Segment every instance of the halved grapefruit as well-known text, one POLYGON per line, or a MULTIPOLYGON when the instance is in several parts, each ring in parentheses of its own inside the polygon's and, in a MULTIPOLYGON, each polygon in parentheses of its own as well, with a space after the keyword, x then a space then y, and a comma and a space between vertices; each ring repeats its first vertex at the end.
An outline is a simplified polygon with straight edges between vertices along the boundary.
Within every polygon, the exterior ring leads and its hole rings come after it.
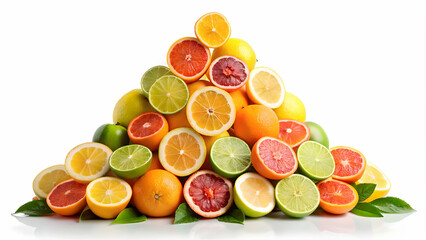
POLYGON ((241 60, 233 56, 222 56, 215 59, 211 64, 207 73, 209 79, 215 86, 230 92, 234 91, 240 88, 245 85, 248 80, 249 76, 249 70, 247 64, 241 60))
POLYGON ((146 112, 133 119, 130 123, 127 130, 130 139, 132 143, 142 145, 147 147, 152 151, 157 150, 161 141, 164 136, 168 133, 169 129, 167 121, 164 116, 158 113, 154 112, 146 112))
POLYGON ((284 120, 279 120, 280 129, 279 136, 280 139, 289 144, 292 148, 296 148, 299 146, 304 142, 308 141, 310 137, 310 131, 308 126, 304 123, 299 121, 288 119, 282 119, 284 120))
POLYGON ((353 187, 347 183, 337 180, 330 178, 325 180, 320 181, 317 185, 320 195, 320 207, 327 212, 334 214, 342 214, 351 211, 355 207, 358 202, 359 197, 357 192, 354 187, 353 187))
POLYGON ((51 209, 56 213, 61 215, 68 216, 74 215, 82 211, 86 205, 86 190, 87 184, 77 182, 73 179, 69 179, 60 183, 53 188, 47 196, 46 202, 51 209))
POLYGON ((330 152, 334 159, 335 165, 335 169, 332 178, 340 180, 346 182, 351 183, 355 182, 361 178, 365 170, 366 166, 366 160, 363 154, 359 151, 353 148, 349 147, 341 146, 330 148, 330 152))
POLYGON ((185 183, 183 191, 184 193, 184 198, 192 210, 201 216, 208 218, 212 218, 220 216, 229 210, 233 202, 233 187, 231 181, 210 170, 202 170, 196 172, 189 177, 185 183))

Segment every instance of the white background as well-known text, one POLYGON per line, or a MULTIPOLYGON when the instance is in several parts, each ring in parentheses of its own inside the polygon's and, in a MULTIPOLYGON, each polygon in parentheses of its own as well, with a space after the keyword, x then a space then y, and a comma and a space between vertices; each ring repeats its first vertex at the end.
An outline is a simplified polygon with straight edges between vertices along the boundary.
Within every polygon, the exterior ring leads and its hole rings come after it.
POLYGON ((0 45, 1 163, 1 208, 2 232, 12 238, 89 238, 125 237, 150 239, 172 237, 191 239, 222 237, 239 238, 274 238, 297 237, 398 239, 425 233, 426 219, 425 160, 425 99, 424 58, 425 54, 424 19, 425 5, 423 1, 264 1, 214 1, 0 1, 0 45), (418 211, 408 216, 387 216, 383 219, 362 218, 349 214, 340 217, 326 216, 313 216, 300 220, 283 217, 258 219, 246 221, 246 225, 225 224, 212 220, 177 226, 171 225, 170 219, 151 219, 141 224, 110 226, 108 222, 76 224, 75 219, 35 218, 17 219, 9 214, 33 197, 32 180, 39 171, 52 165, 63 163, 67 152, 76 145, 90 140, 98 125, 112 122, 112 111, 117 100, 128 91, 139 87, 140 79, 145 70, 155 65, 165 64, 167 50, 174 41, 184 36, 194 36, 193 28, 196 20, 209 11, 219 11, 227 17, 232 26, 232 36, 244 39, 251 44, 257 55, 259 66, 268 66, 278 72, 284 80, 287 90, 295 94, 304 102, 307 112, 307 119, 323 126, 330 138, 330 146, 347 145, 362 151, 368 160, 379 166, 391 180, 392 188, 389 195, 401 197, 418 211))

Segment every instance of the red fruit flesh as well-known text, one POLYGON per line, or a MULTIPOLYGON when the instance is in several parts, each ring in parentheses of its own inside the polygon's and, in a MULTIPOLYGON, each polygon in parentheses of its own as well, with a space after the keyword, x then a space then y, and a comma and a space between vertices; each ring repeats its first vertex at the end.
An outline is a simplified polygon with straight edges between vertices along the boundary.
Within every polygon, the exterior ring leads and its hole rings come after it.
POLYGON ((241 60, 232 56, 224 56, 216 59, 211 65, 209 71, 209 75, 210 79, 214 85, 220 88, 227 90, 235 90, 243 86, 248 80, 249 72, 247 65, 241 60))
POLYGON ((296 162, 294 151, 288 146, 279 141, 268 138, 260 142, 259 149, 259 154, 265 165, 270 169, 274 171, 279 174, 284 174, 294 170, 296 162))
POLYGON ((153 134, 159 130, 163 126, 164 122, 163 118, 158 114, 154 113, 144 113, 137 117, 131 125, 131 132, 134 137, 144 137, 149 136, 153 134))
POLYGON ((203 71, 206 66, 206 62, 208 62, 209 58, 208 54, 205 47, 199 42, 195 40, 186 39, 176 44, 170 52, 170 63, 173 67, 175 69, 181 74, 187 77, 191 77, 198 74, 203 71))
POLYGON ((49 196, 49 200, 51 205, 58 207, 63 207, 71 205, 79 201, 84 197, 85 197, 87 184, 83 184, 72 180, 57 185, 57 186, 52 192, 49 196))
POLYGON ((320 194, 320 199, 327 202, 334 204, 341 205, 347 204, 353 201, 355 198, 354 194, 352 189, 345 184, 340 182, 334 181, 326 181, 319 184, 318 183, 318 187, 320 194))
POLYGON ((308 126, 304 123, 294 120, 289 120, 285 119, 279 121, 280 127, 280 129, 279 138, 290 145, 292 148, 296 148, 304 142, 309 140, 310 136, 310 132, 308 126))
POLYGON ((331 152, 335 161, 335 168, 334 175, 343 176, 351 176, 357 174, 363 166, 364 165, 362 156, 358 153, 354 151, 348 149, 340 148, 341 149, 336 149, 332 151, 331 152))

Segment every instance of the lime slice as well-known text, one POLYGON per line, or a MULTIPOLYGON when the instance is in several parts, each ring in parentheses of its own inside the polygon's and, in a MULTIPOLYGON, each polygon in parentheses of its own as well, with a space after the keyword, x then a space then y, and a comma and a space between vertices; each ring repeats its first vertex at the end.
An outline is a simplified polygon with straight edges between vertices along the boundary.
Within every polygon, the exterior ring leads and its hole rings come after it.
POLYGON ((144 96, 148 98, 149 94, 149 91, 153 83, 158 79, 163 76, 168 75, 173 75, 169 68, 161 65, 159 65, 151 68, 146 71, 143 75, 141 79, 141 88, 144 96))
POLYGON ((243 174, 236 179, 234 187, 234 200, 236 205, 246 216, 253 217, 260 217, 265 215, 271 212, 275 206, 274 191, 274 187, 267 179, 256 173, 247 172, 243 174))
POLYGON ((216 140, 213 144, 210 151, 210 163, 214 171, 224 177, 229 178, 234 178, 240 175, 246 171, 250 167, 251 161, 251 151, 249 146, 242 140, 238 138, 234 137, 223 137, 216 140))
POLYGON ((302 175, 298 174, 295 174, 283 179, 278 182, 275 188, 275 196, 276 202, 281 211, 282 211, 288 216, 300 218, 311 214, 319 206, 320 198, 319 192, 316 186, 313 181, 306 177, 302 175))
POLYGON ((312 141, 308 141, 302 144, 301 144, 297 151, 298 160, 300 173, 305 175, 315 181, 322 180, 328 178, 333 174, 335 167, 334 159, 329 150, 324 146, 316 142, 312 141))
POLYGON ((188 101, 189 96, 189 92, 187 86, 184 81, 177 77, 168 75, 160 78, 155 81, 151 87, 149 91, 149 101, 152 107, 162 114, 172 114, 177 112, 183 109, 186 105, 188 101))
POLYGON ((110 158, 110 167, 113 172, 118 176, 122 178, 128 179, 132 179, 137 178, 144 174, 148 170, 150 166, 152 157, 152 153, 147 147, 140 145, 135 144, 133 145, 127 145, 119 148, 113 152, 110 158))

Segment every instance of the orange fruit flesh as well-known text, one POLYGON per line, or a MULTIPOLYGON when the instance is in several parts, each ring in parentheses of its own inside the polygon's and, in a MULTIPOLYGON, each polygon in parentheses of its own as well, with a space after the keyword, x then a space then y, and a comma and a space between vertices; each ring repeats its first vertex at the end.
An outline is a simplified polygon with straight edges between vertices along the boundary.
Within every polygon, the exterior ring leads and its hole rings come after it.
POLYGON ((280 128, 279 138, 290 145, 293 148, 298 146, 305 141, 309 140, 310 133, 307 127, 303 126, 303 123, 292 120, 279 120, 280 128))
POLYGON ((198 143, 194 137, 186 133, 182 133, 174 136, 169 140, 165 149, 166 155, 165 159, 169 165, 173 166, 176 170, 183 171, 190 168, 196 164, 196 160, 200 157, 201 153, 199 148, 198 143))
MULTIPOLYGON (((343 148, 337 148, 330 151, 333 156, 335 163, 335 170, 333 174, 334 176, 347 177, 359 174, 359 172, 365 170, 365 160, 361 154, 355 151, 349 149, 343 148)), ((359 177, 363 176, 361 173, 359 177)))
POLYGON ((278 174, 287 174, 295 169, 296 160, 294 156, 294 152, 288 147, 278 141, 270 139, 262 140, 258 147, 259 151, 258 153, 261 159, 267 167, 278 174))
POLYGON ((161 129, 164 124, 164 121, 162 117, 158 115, 153 113, 154 114, 144 114, 137 118, 133 122, 131 126, 131 133, 133 137, 140 138, 146 137, 152 135, 161 129))
POLYGON ((327 181, 318 185, 321 200, 325 201, 329 203, 340 205, 342 205, 350 203, 355 200, 355 196, 352 189, 345 184, 340 183, 336 181, 327 181))
POLYGON ((224 44, 230 35, 230 27, 228 22, 225 17, 221 14, 217 13, 210 13, 203 16, 196 22, 195 29, 196 34, 199 39, 209 47, 218 47, 224 44))

